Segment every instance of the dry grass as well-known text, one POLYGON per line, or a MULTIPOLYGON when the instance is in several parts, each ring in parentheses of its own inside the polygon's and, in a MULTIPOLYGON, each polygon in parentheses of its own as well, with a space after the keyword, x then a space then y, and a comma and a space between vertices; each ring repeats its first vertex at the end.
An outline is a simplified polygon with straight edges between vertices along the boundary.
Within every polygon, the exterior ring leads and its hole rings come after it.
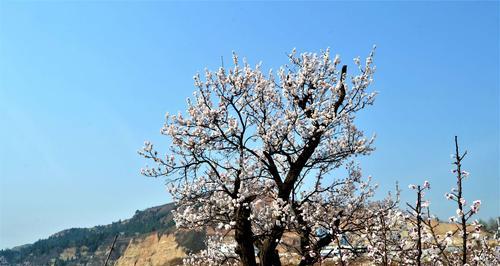
POLYGON ((146 266, 154 266, 177 265, 180 258, 182 258, 186 255, 182 248, 179 247, 175 240, 175 237, 171 234, 159 236, 155 233, 141 240, 131 241, 124 253, 115 264, 115 266, 141 265, 146 266))

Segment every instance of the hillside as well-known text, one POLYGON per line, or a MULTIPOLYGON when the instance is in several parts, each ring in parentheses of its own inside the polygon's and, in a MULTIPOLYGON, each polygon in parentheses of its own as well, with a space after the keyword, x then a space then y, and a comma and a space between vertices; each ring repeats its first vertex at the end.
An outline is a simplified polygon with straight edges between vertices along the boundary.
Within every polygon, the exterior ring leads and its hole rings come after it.
POLYGON ((119 235, 108 265, 131 265, 147 257, 156 260, 148 262, 142 261, 141 265, 170 265, 165 263, 169 260, 183 256, 186 251, 196 251, 203 248, 203 241, 199 241, 200 237, 204 237, 204 232, 176 232, 171 212, 174 207, 173 203, 163 205, 136 212, 132 218, 107 225, 88 228, 73 228, 61 231, 45 239, 29 244, 10 249, 0 251, 0 266, 13 265, 21 265, 25 266, 34 265, 38 266, 45 265, 99 265, 103 265, 115 236, 119 235), (148 254, 140 254, 137 250, 147 250, 148 254), (170 258, 165 256, 170 255, 176 255, 170 258))

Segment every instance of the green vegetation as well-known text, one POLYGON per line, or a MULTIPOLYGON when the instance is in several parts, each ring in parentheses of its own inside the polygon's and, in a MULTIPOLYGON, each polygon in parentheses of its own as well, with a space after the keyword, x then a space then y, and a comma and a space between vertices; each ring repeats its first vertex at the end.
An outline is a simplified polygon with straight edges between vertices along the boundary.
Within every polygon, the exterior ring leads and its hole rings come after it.
POLYGON ((194 230, 192 231, 179 231, 175 233, 176 242, 182 247, 186 250, 187 253, 196 253, 206 248, 205 242, 206 236, 206 230, 202 230, 198 231, 194 230))
POLYGON ((491 218, 487 220, 489 221, 485 221, 481 219, 479 219, 479 223, 482 225, 484 230, 489 232, 490 233, 495 233, 498 229, 497 219, 500 219, 500 217, 496 217, 498 218, 491 218))

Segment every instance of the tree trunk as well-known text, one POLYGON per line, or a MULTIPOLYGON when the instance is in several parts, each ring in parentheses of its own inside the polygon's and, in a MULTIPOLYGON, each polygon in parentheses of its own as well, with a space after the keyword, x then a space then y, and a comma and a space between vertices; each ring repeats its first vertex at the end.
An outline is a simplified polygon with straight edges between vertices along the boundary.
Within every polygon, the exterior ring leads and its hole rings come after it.
POLYGON ((238 254, 240 258, 242 265, 247 266, 257 266, 256 262, 255 253, 253 242, 253 233, 251 229, 251 224, 248 218, 250 214, 250 210, 242 206, 238 208, 236 214, 236 218, 235 239, 237 243, 236 254, 238 254))
POLYGON ((296 215, 297 220, 298 224, 298 230, 300 238, 300 249, 302 257, 300 261, 299 266, 313 265, 316 261, 315 257, 311 257, 309 251, 314 249, 310 240, 311 234, 311 227, 308 227, 306 222, 303 219, 298 205, 294 204, 292 206, 296 215))
POLYGON ((311 245, 309 238, 310 228, 306 228, 305 230, 300 229, 300 247, 302 255, 302 259, 300 261, 299 266, 313 265, 315 261, 316 260, 312 257, 311 257, 308 251, 308 250, 312 248, 311 245))
POLYGON ((278 251, 276 250, 277 244, 278 243, 274 241, 270 240, 265 240, 262 244, 259 255, 259 265, 262 266, 281 266, 281 262, 280 260, 278 251))
MULTIPOLYGON (((304 229, 300 229, 300 243, 301 251, 303 258, 300 262, 299 266, 313 265, 318 262, 321 257, 320 253, 322 249, 332 242, 333 238, 330 234, 328 234, 317 240, 316 244, 311 243, 311 228, 304 229), (309 252, 310 251, 315 253, 313 257, 309 252)), ((300 221, 302 219, 297 219, 300 221)))

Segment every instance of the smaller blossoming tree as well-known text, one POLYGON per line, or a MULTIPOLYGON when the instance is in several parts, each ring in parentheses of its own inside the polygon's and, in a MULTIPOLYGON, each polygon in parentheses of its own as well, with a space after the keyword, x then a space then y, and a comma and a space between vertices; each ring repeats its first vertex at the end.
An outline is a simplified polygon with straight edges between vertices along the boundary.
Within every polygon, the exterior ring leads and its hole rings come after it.
POLYGON ((464 198, 463 187, 463 181, 470 174, 462 169, 462 161, 467 153, 460 154, 457 138, 455 136, 455 145, 454 164, 456 168, 452 170, 456 177, 457 187, 452 189, 450 193, 446 193, 445 197, 457 203, 456 215, 449 218, 450 225, 456 225, 456 229, 449 231, 442 235, 437 232, 440 225, 439 219, 432 215, 430 211, 430 202, 424 198, 425 192, 431 189, 429 181, 425 181, 422 185, 409 185, 409 189, 416 191, 416 200, 414 205, 408 204, 408 211, 404 212, 392 209, 387 212, 380 212, 374 224, 366 229, 368 242, 369 255, 377 265, 391 265, 395 264, 416 265, 471 265, 500 265, 499 245, 497 240, 489 239, 487 235, 482 234, 481 226, 477 221, 471 221, 479 210, 481 200, 475 200, 468 209, 464 198), (455 251, 455 242, 460 244, 459 252, 455 251), (455 240, 458 236, 459 241, 455 240))

